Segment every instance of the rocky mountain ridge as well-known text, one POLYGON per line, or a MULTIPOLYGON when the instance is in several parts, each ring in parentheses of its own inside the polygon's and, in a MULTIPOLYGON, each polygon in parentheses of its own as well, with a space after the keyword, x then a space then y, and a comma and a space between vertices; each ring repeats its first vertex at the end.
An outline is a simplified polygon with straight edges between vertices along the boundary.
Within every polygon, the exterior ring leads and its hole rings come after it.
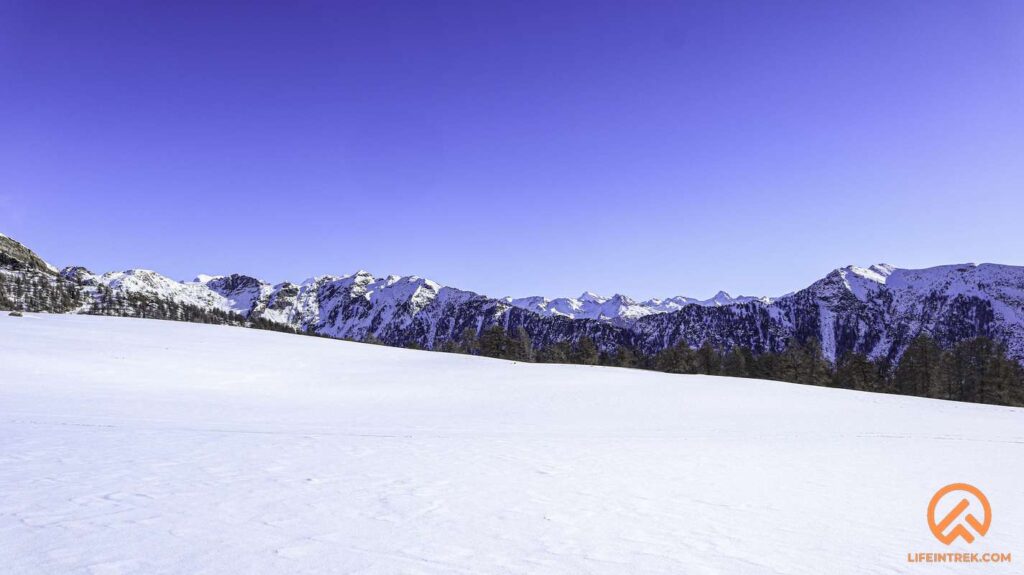
POLYGON ((255 322, 318 335, 434 349, 497 324, 510 334, 524 330, 536 347, 591 339, 605 353, 625 347, 647 355, 681 343, 696 348, 708 342, 724 350, 738 345, 756 352, 781 351, 793 342, 820 341, 825 357, 833 362, 851 350, 876 358, 897 359, 916 334, 927 333, 943 346, 983 335, 1004 343, 1013 357, 1024 360, 1024 267, 990 264, 962 264, 915 270, 879 264, 865 268, 850 266, 836 269, 806 288, 778 298, 733 298, 727 294, 700 301, 682 297, 638 302, 621 295, 605 298, 586 292, 579 298, 495 298, 438 284, 416 276, 376 277, 364 270, 347 276, 320 276, 296 283, 271 284, 246 275, 200 276, 189 282, 178 282, 151 270, 138 269, 97 274, 81 267, 68 267, 58 272, 24 245, 0 235, 0 304, 11 308, 61 312, 164 315, 173 320, 205 313, 239 323, 255 322))

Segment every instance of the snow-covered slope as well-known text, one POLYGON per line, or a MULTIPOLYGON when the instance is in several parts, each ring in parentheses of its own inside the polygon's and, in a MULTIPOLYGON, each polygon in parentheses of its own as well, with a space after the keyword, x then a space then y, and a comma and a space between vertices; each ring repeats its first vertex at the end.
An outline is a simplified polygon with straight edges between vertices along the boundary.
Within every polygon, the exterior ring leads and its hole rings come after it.
POLYGON ((1019 552, 1024 519, 1019 478, 1024 471, 1024 411, 751 380, 671 375, 611 368, 525 364, 450 354, 430 353, 219 326, 89 316, 28 314, 21 319, 0 315, 0 565, 10 575, 88 573, 209 574, 350 573, 643 573, 772 574, 1011 573, 1011 565, 907 565, 907 552, 1019 552), (925 518, 929 499, 938 488, 960 480, 975 484, 989 497, 994 516, 988 535, 969 546, 960 540, 947 548, 931 536, 925 518))

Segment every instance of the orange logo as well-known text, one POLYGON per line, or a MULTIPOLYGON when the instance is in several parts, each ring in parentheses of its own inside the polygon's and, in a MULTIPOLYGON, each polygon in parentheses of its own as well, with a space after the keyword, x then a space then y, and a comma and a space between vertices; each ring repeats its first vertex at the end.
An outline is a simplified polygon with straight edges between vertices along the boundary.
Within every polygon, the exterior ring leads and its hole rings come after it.
POLYGON ((961 537, 968 543, 972 543, 975 537, 967 527, 970 526, 978 536, 984 536, 987 532, 991 523, 991 508, 986 496, 976 487, 963 483, 954 483, 941 488, 933 497, 929 503, 927 520, 931 531, 938 540, 947 545, 951 544, 957 537, 961 537), (963 514, 971 506, 971 502, 963 496, 964 492, 974 496, 981 505, 983 514, 981 522, 971 513, 963 514), (954 502, 957 498, 961 500, 940 519, 936 517, 936 508, 944 498, 954 502), (951 525, 955 527, 946 531, 951 525))

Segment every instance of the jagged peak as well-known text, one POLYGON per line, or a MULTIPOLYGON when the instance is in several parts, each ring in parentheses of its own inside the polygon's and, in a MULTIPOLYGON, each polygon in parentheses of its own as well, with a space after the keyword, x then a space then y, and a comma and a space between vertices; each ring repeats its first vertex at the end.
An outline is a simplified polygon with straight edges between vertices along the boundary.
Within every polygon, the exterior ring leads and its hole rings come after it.
POLYGON ((91 275, 95 275, 92 271, 87 268, 83 266, 67 266, 60 270, 60 275, 75 273, 85 273, 91 275))
POLYGON ((223 275, 218 275, 198 274, 192 281, 196 283, 206 284, 210 282, 224 277, 223 275))
POLYGON ((719 290, 709 301, 718 304, 727 303, 731 303, 735 299, 727 292, 723 290, 719 290))
POLYGON ((324 274, 320 275, 316 275, 308 277, 298 284, 301 287, 317 286, 323 284, 336 282, 345 279, 343 276, 339 276, 328 274, 324 274))
POLYGON ((203 283, 208 287, 219 292, 234 292, 245 289, 260 289, 265 283, 257 278, 242 274, 234 273, 226 276, 219 276, 203 283))
POLYGON ((891 274, 896 268, 892 265, 884 263, 877 264, 872 264, 868 269, 877 273, 881 275, 887 276, 891 274))
POLYGON ((844 278, 844 279, 851 275, 881 284, 884 284, 888 278, 896 268, 888 264, 881 263, 871 265, 866 268, 854 265, 848 265, 837 269, 832 272, 844 278))
POLYGON ((153 270, 144 268, 130 268, 125 270, 110 272, 106 273, 112 274, 135 275, 155 275, 159 276, 166 277, 153 270))
POLYGON ((95 284, 95 274, 90 270, 82 266, 67 266, 59 272, 59 277, 80 284, 95 284))
POLYGON ((353 285, 364 287, 377 281, 377 279, 369 272, 365 270, 359 270, 353 274, 342 277, 342 281, 350 281, 353 285))

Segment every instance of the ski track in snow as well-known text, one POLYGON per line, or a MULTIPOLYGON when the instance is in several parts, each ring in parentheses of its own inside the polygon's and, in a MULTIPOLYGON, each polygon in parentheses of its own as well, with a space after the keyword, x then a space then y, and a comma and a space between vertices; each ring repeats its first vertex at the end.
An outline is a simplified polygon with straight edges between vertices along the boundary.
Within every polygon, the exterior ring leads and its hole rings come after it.
POLYGON ((12 574, 209 573, 646 573, 735 574, 906 573, 1013 573, 1019 565, 908 565, 908 551, 1024 552, 1020 542, 1024 527, 1024 410, 813 388, 784 383, 664 374, 596 367, 536 365, 372 346, 235 328, 116 318, 27 314, 25 318, 0 318, 0 566, 12 574), (992 503, 994 519, 989 535, 974 544, 943 546, 930 535, 924 510, 936 488, 961 480, 981 487, 992 503))

